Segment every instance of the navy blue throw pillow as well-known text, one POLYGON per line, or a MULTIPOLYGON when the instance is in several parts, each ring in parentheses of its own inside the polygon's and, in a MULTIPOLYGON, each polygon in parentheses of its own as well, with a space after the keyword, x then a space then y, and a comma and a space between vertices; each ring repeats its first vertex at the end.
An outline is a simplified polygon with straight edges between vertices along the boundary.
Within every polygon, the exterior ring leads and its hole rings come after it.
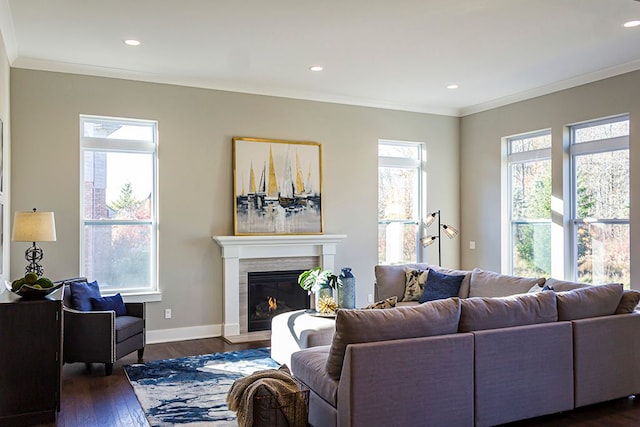
POLYGON ((554 291, 556 290, 552 287, 548 285, 544 285, 542 289, 542 291, 546 291, 549 290, 554 291))
POLYGON ((465 275, 449 275, 429 269, 427 278, 422 295, 419 301, 421 303, 441 299, 445 299, 451 297, 457 297, 460 287, 465 275))
POLYGON ((90 298, 100 298, 101 296, 99 287, 97 281, 93 282, 71 282, 70 284, 72 308, 82 311, 91 311, 92 309, 90 298))
POLYGON ((124 316, 127 314, 125 305, 120 293, 118 293, 115 295, 107 297, 95 298, 91 298, 91 303, 93 311, 115 311, 115 316, 124 316))

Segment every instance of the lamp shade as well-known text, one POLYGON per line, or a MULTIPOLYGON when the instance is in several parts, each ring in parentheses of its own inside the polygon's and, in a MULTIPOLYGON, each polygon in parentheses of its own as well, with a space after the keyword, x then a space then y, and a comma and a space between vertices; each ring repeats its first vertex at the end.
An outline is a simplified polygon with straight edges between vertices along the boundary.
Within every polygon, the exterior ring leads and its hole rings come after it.
POLYGON ((438 238, 437 236, 427 236, 423 238, 422 239, 422 243, 424 247, 429 246, 435 242, 438 238))
POLYGON ((437 215, 439 215, 439 211, 431 213, 426 217, 425 222, 426 227, 428 227, 434 222, 437 215))
POLYGON ((458 234, 458 230, 452 226, 450 225, 442 225, 442 229, 446 236, 452 239, 453 238, 458 234))
POLYGON ((43 242, 56 241, 56 234, 54 212, 15 212, 12 237, 12 241, 23 242, 43 242))

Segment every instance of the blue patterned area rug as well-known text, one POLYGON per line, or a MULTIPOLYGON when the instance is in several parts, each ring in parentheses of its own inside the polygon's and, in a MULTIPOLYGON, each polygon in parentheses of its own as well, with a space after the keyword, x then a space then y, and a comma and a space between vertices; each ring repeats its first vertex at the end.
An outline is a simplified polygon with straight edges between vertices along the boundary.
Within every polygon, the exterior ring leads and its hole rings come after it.
POLYGON ((194 427, 198 426, 237 426, 235 412, 229 410, 226 403, 227 392, 235 380, 259 370, 276 368, 280 365, 270 358, 270 351, 267 347, 259 349, 246 350, 148 362, 143 364, 126 365, 124 369, 151 426, 171 426, 178 425, 194 427))

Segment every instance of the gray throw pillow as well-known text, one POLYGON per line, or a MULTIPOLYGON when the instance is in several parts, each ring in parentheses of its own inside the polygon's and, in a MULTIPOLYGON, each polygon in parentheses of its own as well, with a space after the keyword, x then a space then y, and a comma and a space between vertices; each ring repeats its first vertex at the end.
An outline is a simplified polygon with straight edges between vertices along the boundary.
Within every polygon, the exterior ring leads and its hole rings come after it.
POLYGON ((591 286, 570 291, 556 293, 558 308, 558 320, 563 321, 574 320, 611 315, 615 313, 621 300, 623 292, 623 284, 615 283, 610 284, 591 286))
POLYGON ((556 322, 558 318, 555 292, 540 292, 532 294, 524 294, 501 298, 477 297, 461 300, 461 314, 459 326, 459 332, 466 332, 501 328, 542 323, 556 322))
POLYGON ((347 346, 351 344, 433 336, 453 333, 457 332, 460 315, 460 300, 456 298, 433 301, 416 306, 399 308, 391 310, 364 310, 360 309, 346 310, 338 310, 336 317, 336 327, 326 364, 327 374, 336 381, 340 379, 344 357, 347 346))

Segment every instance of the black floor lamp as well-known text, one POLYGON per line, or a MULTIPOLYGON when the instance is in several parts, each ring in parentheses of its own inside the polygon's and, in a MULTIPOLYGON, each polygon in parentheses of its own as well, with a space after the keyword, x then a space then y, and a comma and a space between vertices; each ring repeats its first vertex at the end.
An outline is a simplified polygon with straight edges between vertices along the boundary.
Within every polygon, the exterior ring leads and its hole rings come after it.
POLYGON ((438 224, 438 231, 437 236, 431 235, 426 236, 421 239, 424 247, 429 246, 437 240, 438 242, 438 265, 442 266, 441 265, 441 230, 448 237, 451 239, 455 237, 458 233, 458 230, 451 225, 441 224, 440 215, 441 213, 440 210, 429 214, 425 221, 425 226, 428 227, 434 222, 437 216, 438 224))

